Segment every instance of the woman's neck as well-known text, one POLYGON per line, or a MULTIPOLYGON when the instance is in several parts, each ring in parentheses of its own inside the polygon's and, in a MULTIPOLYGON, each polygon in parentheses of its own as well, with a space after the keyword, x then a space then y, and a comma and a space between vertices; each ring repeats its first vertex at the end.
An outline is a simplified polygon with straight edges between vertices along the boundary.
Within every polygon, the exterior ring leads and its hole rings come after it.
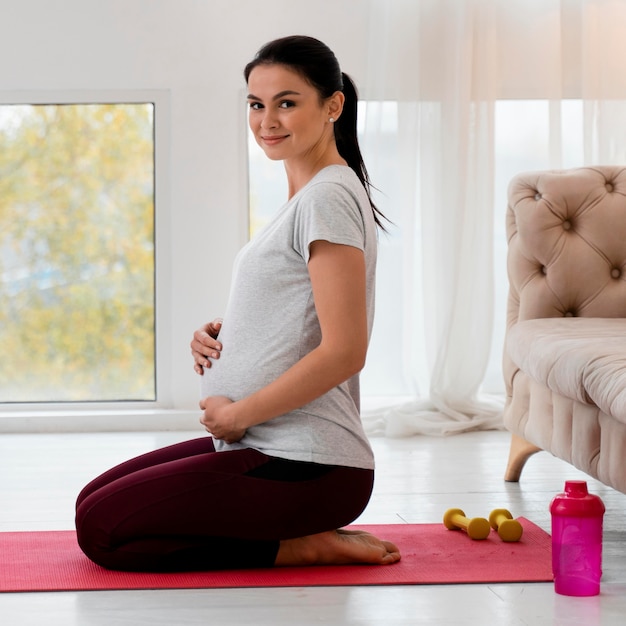
POLYGON ((304 163, 295 163, 285 160, 284 164, 288 182, 288 198, 290 199, 318 174, 323 169, 331 165, 347 165, 346 161, 338 153, 330 154, 325 157, 314 162, 304 163))

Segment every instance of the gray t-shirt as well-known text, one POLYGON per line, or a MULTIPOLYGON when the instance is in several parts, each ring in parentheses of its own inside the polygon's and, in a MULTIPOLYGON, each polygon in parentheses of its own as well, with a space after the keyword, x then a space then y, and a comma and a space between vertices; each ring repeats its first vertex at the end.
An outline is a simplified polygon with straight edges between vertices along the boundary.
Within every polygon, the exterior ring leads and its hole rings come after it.
MULTIPOLYGON (((319 344, 321 337, 307 266, 310 244, 317 239, 352 246, 364 251, 366 266, 367 312, 370 334, 374 315, 374 294, 377 247, 376 227, 366 192, 354 172, 347 166, 332 165, 323 169, 282 207, 270 223, 241 250, 235 261, 230 297, 219 338, 223 345, 222 353, 202 377, 202 396, 222 395, 236 401, 269 384, 319 344)), ((356 375, 301 408, 250 428, 239 442, 232 444, 216 441, 217 450, 252 448, 280 458, 371 469, 374 465, 373 453, 361 425, 359 379, 356 375)))

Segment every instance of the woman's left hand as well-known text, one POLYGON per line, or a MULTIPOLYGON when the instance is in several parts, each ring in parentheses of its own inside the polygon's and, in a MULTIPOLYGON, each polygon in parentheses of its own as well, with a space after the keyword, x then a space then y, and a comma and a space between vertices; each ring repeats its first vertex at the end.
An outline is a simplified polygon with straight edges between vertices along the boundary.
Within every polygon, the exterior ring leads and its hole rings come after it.
POLYGON ((222 440, 228 443, 233 443, 239 441, 244 435, 247 430, 236 425, 235 420, 235 413, 232 408, 235 402, 224 396, 209 396, 200 401, 200 407, 204 412, 200 420, 207 431, 216 439, 222 440))

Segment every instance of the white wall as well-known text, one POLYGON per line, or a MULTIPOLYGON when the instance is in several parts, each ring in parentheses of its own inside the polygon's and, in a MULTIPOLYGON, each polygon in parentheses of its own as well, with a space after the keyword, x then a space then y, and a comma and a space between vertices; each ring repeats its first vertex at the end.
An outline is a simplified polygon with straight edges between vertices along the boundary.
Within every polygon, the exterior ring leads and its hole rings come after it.
POLYGON ((164 90, 170 101, 170 143, 169 180, 156 181, 168 192, 166 230, 171 240, 171 258, 157 271, 168 273, 172 292, 161 295, 171 304, 171 320, 166 319, 171 353, 171 407, 195 409, 199 385, 192 368, 188 345, 192 331, 204 321, 223 312, 228 292, 232 259, 244 240, 247 191, 245 184, 245 110, 242 68, 263 43, 280 35, 306 34, 318 37, 335 50, 344 70, 362 84, 365 78, 369 2, 363 0, 169 0, 0 0, 3 30, 0 40, 0 96, 18 92, 55 92, 66 90, 164 90))

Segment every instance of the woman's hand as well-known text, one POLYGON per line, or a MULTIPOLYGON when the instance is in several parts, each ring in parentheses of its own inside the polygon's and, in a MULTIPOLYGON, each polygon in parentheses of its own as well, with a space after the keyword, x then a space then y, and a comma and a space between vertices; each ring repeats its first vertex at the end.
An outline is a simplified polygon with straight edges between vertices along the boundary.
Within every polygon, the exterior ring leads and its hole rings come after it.
POLYGON ((221 396, 210 396, 200 401, 200 408, 204 411, 203 416, 199 419, 205 428, 215 439, 219 439, 229 443, 233 443, 238 441, 244 436, 246 429, 241 427, 236 424, 236 415, 233 409, 235 403, 227 397, 221 396))
POLYGON ((194 359, 194 369, 199 375, 203 375, 205 368, 211 368, 211 359, 218 359, 223 346, 217 339, 222 326, 222 319, 218 318, 194 332, 193 338, 190 345, 192 355, 194 359))

